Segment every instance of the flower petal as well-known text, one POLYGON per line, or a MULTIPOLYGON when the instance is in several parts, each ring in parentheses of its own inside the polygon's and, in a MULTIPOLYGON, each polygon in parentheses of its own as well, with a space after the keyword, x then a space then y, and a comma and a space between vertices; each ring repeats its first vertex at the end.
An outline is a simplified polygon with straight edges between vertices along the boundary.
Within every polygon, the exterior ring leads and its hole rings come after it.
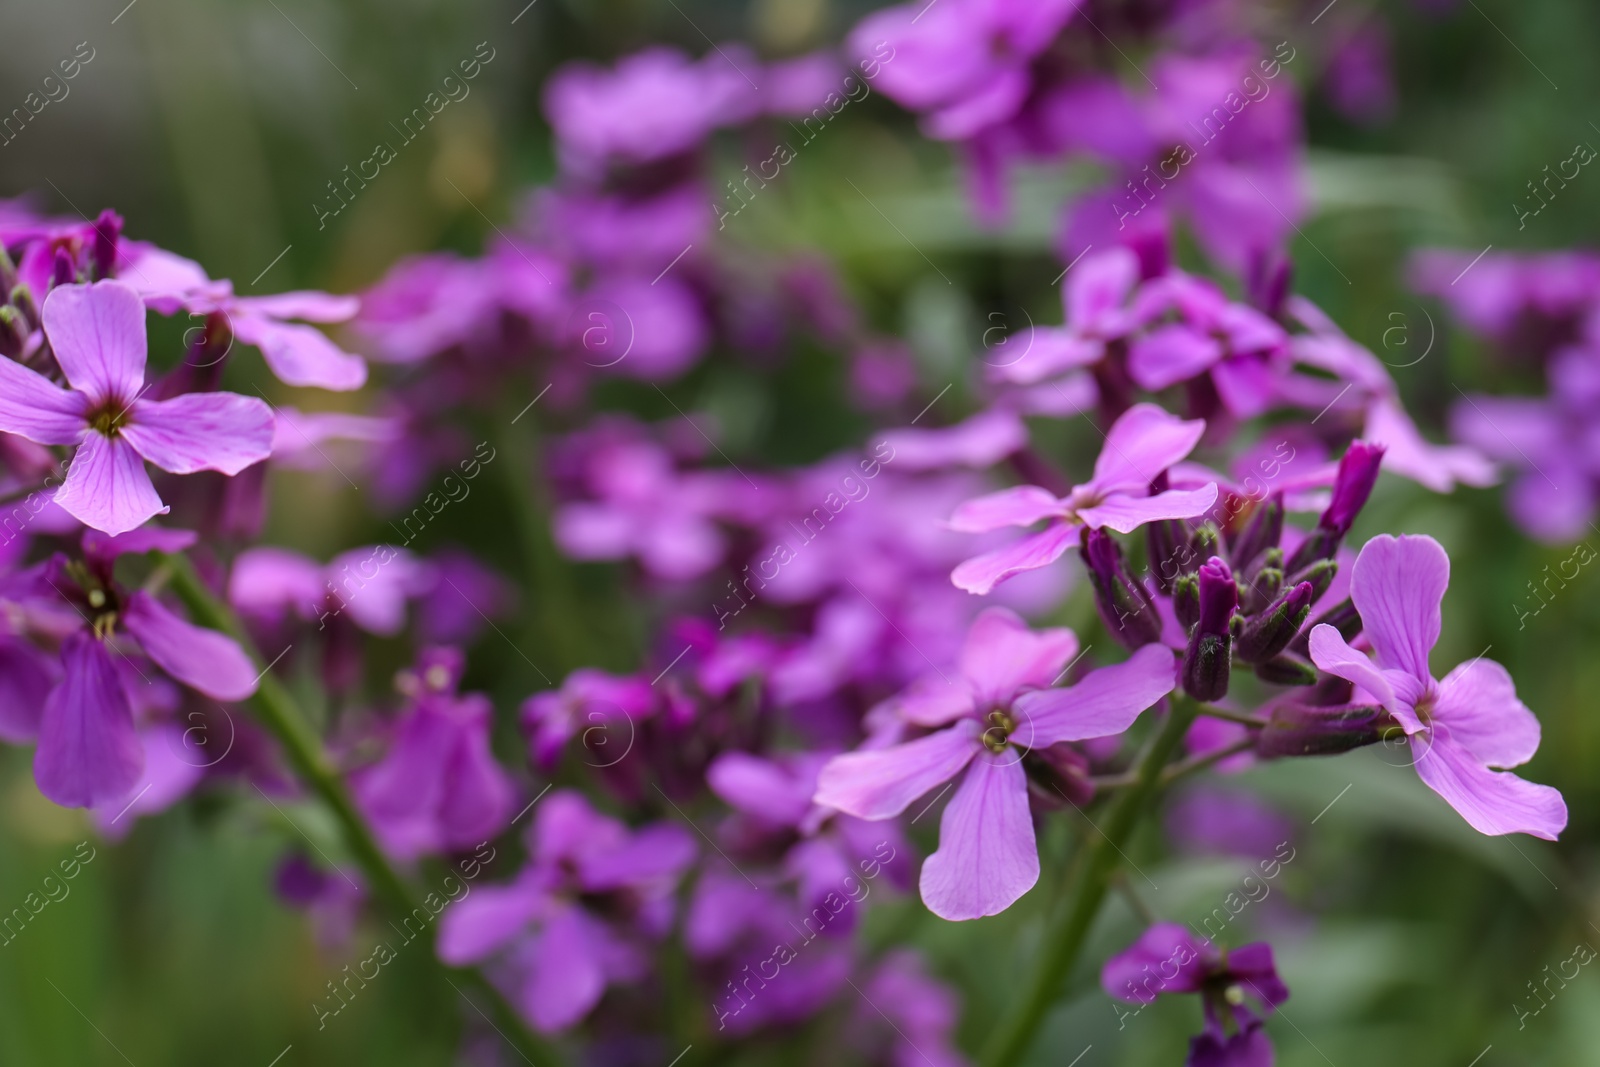
POLYGON ((257 672, 250 659, 233 639, 217 631, 198 627, 180 618, 143 591, 136 591, 130 598, 121 620, 130 634, 137 639, 147 655, 175 679, 213 698, 230 701, 242 700, 256 691, 257 672))
POLYGON ((1487 766, 1505 768, 1521 765, 1533 757, 1540 741, 1540 724, 1532 712, 1517 698, 1514 682, 1505 668, 1496 662, 1480 658, 1455 667, 1440 684, 1434 716, 1437 728, 1453 742, 1468 750, 1477 760, 1487 766))
POLYGON ((340 348, 318 329, 303 324, 279 322, 262 316, 242 315, 233 322, 237 339, 259 348, 268 366, 280 381, 293 386, 312 386, 338 391, 355 390, 365 384, 368 369, 363 359, 340 348))
POLYGON ((65 285, 54 288, 45 299, 41 313, 45 332, 50 341, 56 359, 71 386, 87 396, 92 406, 107 401, 131 404, 143 387, 147 350, 144 304, 135 290, 120 282, 108 280, 88 285, 65 285))
POLYGON ((858 751, 836 756, 822 768, 814 802, 866 819, 886 819, 900 814, 910 803, 955 775, 981 750, 978 722, 969 719, 929 736, 884 749, 858 751))
POLYGON ((1022 618, 1007 607, 990 607, 981 612, 971 625, 960 655, 960 667, 979 705, 1008 704, 1023 687, 1048 687, 1078 650, 1078 640, 1071 630, 1062 628, 1034 632, 1022 618))
POLYGON ((70 444, 78 442, 87 432, 86 414, 90 401, 84 394, 63 389, 39 374, 8 358, 0 358, 0 431, 16 434, 40 444, 70 444))
POLYGON ((526 884, 488 885, 477 888, 445 910, 440 919, 436 951, 441 960, 450 966, 465 966, 479 961, 504 945, 521 932, 539 911, 543 898, 526 884))
POLYGON ((1014 751, 997 755, 986 752, 974 762, 941 816, 939 848, 924 862, 919 882, 923 901, 933 913, 948 920, 973 919, 1002 912, 1035 885, 1039 876, 1039 860, 1027 793, 1026 776, 1014 751))
POLYGON ((987 594, 1000 582, 1018 573, 1046 566, 1058 559, 1068 548, 1078 529, 1076 523, 1058 522, 1037 533, 1026 536, 1010 544, 964 561, 952 571, 951 580, 957 587, 978 595, 987 594))
POLYGON ((1144 492, 1152 480, 1163 471, 1186 457, 1198 443, 1205 430, 1205 420, 1182 420, 1150 402, 1133 406, 1112 425, 1096 464, 1091 485, 1103 494, 1118 491, 1144 492))
POLYGON ((1033 691, 1020 697, 1013 706, 1027 720, 1020 723, 1012 738, 1029 747, 1044 747, 1060 741, 1077 741, 1119 734, 1132 725, 1139 715, 1173 690, 1177 681, 1176 660, 1171 650, 1157 642, 1140 647, 1126 662, 1093 670, 1073 687, 1033 691))
POLYGON ((87 526, 115 535, 134 529, 158 514, 164 514, 170 509, 159 499, 139 453, 120 437, 109 438, 99 432, 89 432, 71 460, 65 481, 54 497, 54 503, 87 526))
POLYGON ((943 726, 975 710, 973 690, 964 678, 941 678, 935 675, 917 680, 900 693, 884 702, 888 708, 906 722, 925 727, 943 726))
POLYGON ((1400 669, 1420 680, 1430 680, 1429 655, 1441 631, 1441 604, 1449 582, 1449 558, 1437 541, 1425 536, 1405 535, 1398 538, 1385 534, 1373 538, 1362 548, 1354 566, 1351 585, 1353 601, 1381 667, 1400 669))
POLYGON ((706 783, 713 793, 731 807, 778 826, 787 827, 798 825, 810 807, 814 785, 779 763, 743 752, 731 751, 719 755, 706 769, 706 783))
POLYGON ((1337 629, 1327 623, 1313 627, 1309 640, 1310 657, 1319 669, 1349 681, 1402 719, 1408 733, 1420 729, 1421 725, 1409 703, 1398 698, 1393 683, 1393 677, 1383 670, 1367 655, 1351 647, 1337 629))
POLYGON ((575 905, 566 909, 546 925, 529 951, 531 968, 520 995, 520 1007, 537 1029, 546 1033, 561 1030, 581 1020, 599 1001, 606 987, 602 959, 608 952, 608 934, 575 905))
POLYGON ((1170 490, 1147 497, 1136 497, 1121 493, 1110 494, 1100 504, 1078 510, 1077 517, 1092 528, 1106 527, 1124 533, 1131 533, 1145 523, 1165 519, 1186 519, 1203 514, 1214 505, 1218 491, 1215 483, 1195 490, 1170 490))
POLYGON ((139 454, 162 469, 179 475, 205 470, 216 470, 231 476, 271 455, 274 419, 269 405, 259 399, 231 393, 189 393, 163 401, 140 401, 133 405, 128 422, 120 433, 139 454))
POLYGON ((91 807, 124 798, 140 778, 144 762, 143 746, 134 727, 131 708, 105 646, 83 629, 70 635, 62 645, 63 677, 45 702, 33 769, 39 790, 57 804, 69 807, 91 807))
POLYGON ((19 744, 33 741, 38 734, 42 710, 56 680, 54 666, 50 658, 26 639, 0 635, 0 740, 19 744))
POLYGON ((1128 373, 1141 388, 1156 391, 1193 377, 1215 364, 1224 355, 1221 343, 1213 338, 1200 333, 1181 323, 1173 323, 1155 328, 1133 342, 1128 353, 1128 373))
POLYGON ((1038 486, 1024 485, 1009 488, 965 501, 955 509, 948 524, 951 529, 962 532, 984 532, 1008 526, 1028 526, 1042 519, 1063 514, 1063 506, 1054 494, 1038 486))
POLYGON ((1412 745, 1422 747, 1415 763, 1420 778, 1480 832, 1489 835, 1523 833, 1553 841, 1567 824, 1567 808, 1558 789, 1529 782, 1508 771, 1493 771, 1482 765, 1468 749, 1440 733, 1434 731, 1429 742, 1413 738, 1412 745))

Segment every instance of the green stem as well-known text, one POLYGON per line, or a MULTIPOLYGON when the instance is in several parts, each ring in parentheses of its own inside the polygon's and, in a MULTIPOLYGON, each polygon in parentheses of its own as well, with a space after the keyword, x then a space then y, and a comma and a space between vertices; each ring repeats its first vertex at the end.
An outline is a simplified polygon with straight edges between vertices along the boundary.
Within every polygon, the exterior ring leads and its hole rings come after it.
MULTIPOLYGON (((338 770, 286 687, 267 669, 263 669, 255 694, 248 701, 259 719, 280 743, 297 775, 331 809, 342 829, 346 847, 362 870, 378 901, 392 916, 404 920, 419 906, 410 888, 385 856, 347 791, 338 770)), ((186 556, 159 554, 160 565, 170 573, 172 587, 196 624, 230 635, 259 667, 264 662, 231 610, 206 587, 186 556)), ((491 998, 503 1035, 526 1056, 536 1057, 541 1066, 559 1061, 551 1046, 532 1034, 498 989, 473 967, 449 969, 491 998)), ((429 957, 442 969, 433 953, 430 938, 429 957)))
POLYGON ((1161 771, 1175 751, 1199 710, 1195 703, 1180 693, 1174 695, 1172 710, 1138 763, 1136 781, 1110 803, 1096 833, 1087 836, 1068 874, 1066 899, 1050 919, 1041 940, 1042 947, 1023 992, 992 1035, 980 1060, 982 1067, 1011 1067, 1026 1053, 1074 964, 1111 885, 1111 878, 1136 827, 1159 788, 1161 771))

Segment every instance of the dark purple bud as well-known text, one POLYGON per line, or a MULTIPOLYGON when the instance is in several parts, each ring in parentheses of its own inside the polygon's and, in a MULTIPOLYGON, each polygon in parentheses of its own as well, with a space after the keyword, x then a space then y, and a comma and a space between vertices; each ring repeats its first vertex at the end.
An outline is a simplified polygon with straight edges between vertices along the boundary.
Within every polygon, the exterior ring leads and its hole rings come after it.
POLYGON ((1084 529, 1081 552, 1095 591, 1096 606, 1108 632, 1128 649, 1136 649, 1160 639, 1160 619, 1145 589, 1128 574, 1117 541, 1104 531, 1084 529))
POLYGON ((29 332, 17 309, 9 305, 0 305, 0 356, 15 360, 21 357, 29 332))
POLYGON ((1030 750, 1024 766, 1031 777, 1043 780, 1047 788, 1037 794, 1047 800, 1054 800, 1064 795, 1070 802, 1081 807, 1088 804, 1095 796, 1095 787, 1090 778, 1090 761, 1084 753, 1069 743, 1061 742, 1043 748, 1030 750))
POLYGON ((1293 580, 1308 583, 1312 586, 1312 602, 1314 602, 1328 591, 1338 571, 1338 563, 1330 558, 1317 561, 1295 576, 1293 580))
POLYGON ((1309 582, 1301 582, 1283 594, 1263 611, 1246 621, 1235 643, 1234 652, 1243 662, 1258 663, 1272 659, 1286 648, 1298 633, 1309 613, 1313 599, 1313 588, 1309 582))
POLYGON ((1230 556, 1235 567, 1242 571, 1246 570, 1256 557, 1268 548, 1277 546, 1282 534, 1285 510, 1281 493, 1274 493, 1264 502, 1256 507, 1247 524, 1233 539, 1230 551, 1230 556))
POLYGON ((112 277, 115 268, 117 245, 123 226, 123 219, 109 208, 102 211, 94 226, 96 236, 93 247, 92 261, 93 279, 98 280, 112 277))
POLYGON ((1309 634, 1317 625, 1325 624, 1332 625, 1347 642, 1352 641, 1363 629, 1362 620, 1354 607, 1351 599, 1347 598, 1339 604, 1319 615, 1291 645, 1291 649, 1303 655, 1308 654, 1309 634))
POLYGON ((1220 538, 1216 525, 1209 522, 1196 526, 1190 538, 1188 546, 1189 558, 1192 562, 1185 568, 1186 572, 1196 570, 1200 561, 1208 560, 1218 555, 1220 551, 1220 538))
POLYGON ((1401 728, 1384 708, 1368 706, 1315 707, 1297 704, 1283 704, 1274 709, 1270 721, 1258 735, 1256 752, 1263 758, 1293 757, 1337 754, 1380 742, 1389 734, 1401 728))
POLYGON ((1139 262, 1141 280, 1147 281, 1165 274, 1169 271, 1172 257, 1170 241, 1166 226, 1150 226, 1130 231, 1123 243, 1134 252, 1139 262))
POLYGON ((1255 671, 1258 678, 1271 684, 1283 686, 1314 686, 1318 680, 1318 673, 1314 665, 1303 659, 1285 653, 1265 662, 1256 664, 1255 671))
POLYGON ((1238 602, 1238 589, 1230 570, 1223 560, 1214 556, 1197 573, 1199 585, 1199 617, 1191 634, 1183 665, 1183 685, 1186 692, 1197 701, 1212 701, 1226 695, 1228 688, 1232 641, 1230 622, 1238 602))
POLYGON ((76 269, 71 258, 65 250, 57 248, 53 264, 53 271, 52 286, 71 284, 77 281, 77 274, 76 269))
POLYGON ((1330 505, 1321 518, 1318 525, 1333 532, 1342 539, 1367 501, 1377 479, 1385 447, 1358 440, 1352 443, 1340 462, 1330 505))
POLYGON ((23 317, 30 330, 39 328, 42 323, 38 308, 30 288, 22 284, 18 284, 9 291, 9 302, 23 317))
POLYGON ((1279 251, 1259 250, 1252 255, 1249 265, 1246 291, 1250 303, 1269 317, 1280 320, 1292 280, 1292 262, 1288 256, 1279 251))
POLYGON ((1173 595, 1173 605, 1176 616, 1186 632, 1193 628, 1199 618, 1200 609, 1198 576, 1194 574, 1186 574, 1181 576, 1174 582, 1173 595))
POLYGON ((1256 575, 1252 581, 1248 583, 1243 591, 1241 609, 1247 615, 1256 615, 1278 597, 1282 591, 1284 583, 1284 576, 1282 570, 1276 567, 1264 567, 1256 575))

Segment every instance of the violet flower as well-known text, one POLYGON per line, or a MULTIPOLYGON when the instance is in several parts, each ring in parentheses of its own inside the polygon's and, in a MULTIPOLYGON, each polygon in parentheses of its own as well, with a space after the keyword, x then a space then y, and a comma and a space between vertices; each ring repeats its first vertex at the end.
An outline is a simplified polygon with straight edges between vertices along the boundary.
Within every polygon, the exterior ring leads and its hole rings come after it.
POLYGON ((135 291, 117 281, 103 281, 88 285, 61 286, 52 290, 43 307, 44 330, 70 388, 64 388, 13 360, 0 359, 0 429, 45 445, 79 445, 54 502, 88 526, 113 534, 126 532, 167 511, 144 468, 145 460, 178 475, 213 469, 231 476, 270 455, 273 421, 270 408, 259 399, 228 393, 187 394, 162 401, 143 400, 146 352, 145 309, 135 291))
POLYGON ((961 563, 950 576, 955 585, 975 594, 987 594, 1000 582, 1020 572, 1046 566, 1058 559, 1077 536, 1077 527, 1108 528, 1128 534, 1150 520, 1190 518, 1205 512, 1216 502, 1217 490, 1215 483, 1196 490, 1173 490, 1151 494, 1149 488, 1156 476, 1191 453, 1205 430, 1204 420, 1184 421, 1152 404, 1140 404, 1128 409, 1109 430, 1091 479, 1060 498, 1040 486, 1018 486, 967 501, 951 516, 950 526, 958 531, 981 532, 1008 526, 1028 526, 1044 518, 1050 522, 1044 530, 961 563))
POLYGON ((1541 735, 1537 718, 1517 698, 1511 676, 1500 664, 1480 657, 1453 669, 1441 683, 1431 676, 1428 655, 1440 636, 1442 603, 1449 579, 1449 558, 1432 537, 1382 535, 1366 543, 1356 560, 1350 592, 1377 660, 1355 650, 1332 625, 1317 625, 1310 634, 1310 655, 1319 668, 1351 682, 1396 718, 1410 741, 1418 776, 1479 831, 1490 836, 1521 832, 1554 841, 1567 824, 1567 808, 1558 790, 1490 769, 1520 766, 1534 756, 1541 735))
POLYGON ((422 651, 415 669, 402 673, 396 682, 413 703, 396 725, 392 747, 381 761, 353 776, 355 798, 387 852, 408 860, 422 854, 464 849, 495 836, 507 824, 513 799, 513 784, 492 757, 489 740, 493 709, 487 697, 478 693, 459 695, 455 692, 465 660, 457 649, 437 648, 422 651))
POLYGON ((1148 1006, 1160 993, 1200 993, 1205 1017, 1203 1032, 1192 1039, 1185 1067, 1271 1067, 1274 1055, 1259 1014, 1247 1002, 1252 999, 1267 1013, 1289 998, 1289 991, 1277 975, 1270 946, 1260 941, 1225 951, 1207 940, 1197 939, 1179 923, 1160 923, 1150 927, 1127 949, 1109 959, 1101 970, 1101 985, 1108 995, 1127 1002, 1148 1006))
POLYGON ((870 821, 893 818, 920 796, 971 766, 942 814, 939 849, 925 861, 920 880, 923 900, 935 914, 952 921, 996 914, 1010 906, 1038 881, 1039 865, 1022 759, 1030 749, 1122 733, 1145 710, 1173 689, 1176 678, 1172 652, 1159 644, 1142 647, 1126 662, 1093 671, 1065 690, 1048 688, 1077 651, 1077 638, 1065 628, 1031 632, 1021 618, 1005 608, 988 608, 975 619, 960 657, 959 675, 943 682, 932 678, 904 693, 898 702, 899 714, 910 724, 936 731, 907 743, 835 756, 821 771, 815 802, 870 821))
POLYGON ((596 812, 580 794, 562 789, 541 800, 535 812, 530 861, 512 884, 480 887, 441 915, 437 950, 441 960, 455 967, 489 961, 489 973, 510 990, 511 1000, 538 1031, 555 1032, 577 1023, 594 1008, 610 983, 642 978, 647 964, 635 935, 657 938, 665 934, 672 921, 674 885, 696 854, 695 840, 680 826, 662 823, 635 830, 596 812))

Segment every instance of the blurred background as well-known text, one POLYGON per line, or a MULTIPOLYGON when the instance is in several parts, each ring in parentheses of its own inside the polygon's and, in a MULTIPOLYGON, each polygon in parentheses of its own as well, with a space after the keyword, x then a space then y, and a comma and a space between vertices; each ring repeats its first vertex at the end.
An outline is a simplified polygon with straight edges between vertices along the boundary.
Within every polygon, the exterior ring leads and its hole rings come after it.
MULTIPOLYGON (((874 5, 836 0, 401 1, 213 0, 16 0, 0 9, 0 111, 19 104, 63 58, 83 64, 68 89, 0 150, 0 196, 26 195, 54 214, 122 213, 127 233, 197 259, 246 294, 305 287, 356 292, 406 254, 440 247, 474 252, 554 170, 539 88, 554 66, 580 56, 607 62, 654 41, 702 54, 711 42, 746 41, 765 57, 795 55, 834 43, 874 5), (326 187, 484 41, 493 53, 465 100, 453 104, 338 218, 318 219, 326 187)), ((1508 523, 1497 490, 1460 490, 1446 498, 1385 478, 1352 541, 1381 530, 1433 533, 1450 551, 1454 570, 1437 664, 1487 653, 1507 666, 1545 728, 1529 777, 1561 788, 1573 817, 1561 844, 1478 837, 1414 780, 1404 753, 1380 750, 1253 771, 1232 783, 1268 796, 1290 818, 1295 857, 1242 926, 1270 918, 1304 933, 1282 956, 1293 998, 1271 1025, 1282 1065, 1600 1063, 1600 978, 1587 966, 1530 1019, 1532 990, 1582 942, 1600 946, 1595 769, 1600 767, 1600 569, 1587 568, 1535 618, 1518 619, 1530 588, 1572 548, 1535 546, 1508 523)), ((1536 391, 1540 384, 1456 329, 1437 305, 1406 290, 1405 257, 1419 246, 1543 250, 1591 245, 1600 219, 1600 178, 1585 172, 1541 214, 1518 225, 1524 186, 1583 142, 1600 145, 1600 7, 1578 2, 1337 0, 1326 8, 1261 5, 1264 33, 1284 33, 1307 60, 1289 69, 1306 95, 1313 211, 1295 244, 1297 286, 1390 365, 1411 410, 1435 439, 1457 390, 1536 391), (1338 40, 1383 26, 1393 90, 1367 123, 1353 124, 1318 89, 1338 40)), ((188 804, 140 824, 115 848, 34 790, 25 750, 0 757, 0 911, 21 903, 62 861, 94 853, 61 898, 0 949, 0 1064, 446 1064, 458 1054, 462 1006, 402 957, 332 1032, 316 1036, 312 1003, 335 966, 270 889, 286 834, 281 814, 244 801, 188 804)), ((1023 177, 1013 218, 997 233, 973 225, 950 152, 917 136, 911 118, 875 94, 789 169, 790 178, 754 204, 739 241, 817 251, 834 261, 876 326, 909 339, 929 384, 975 360, 992 307, 1025 308, 1041 322, 1059 321, 1052 242, 1059 205, 1088 179, 1058 168, 1023 177), (868 197, 894 217, 899 234, 861 201, 868 197)), ((804 369, 817 383, 708 369, 690 383, 705 408, 725 410, 736 459, 811 462, 856 435, 829 396, 839 369, 824 356, 804 369)), ((972 1050, 1003 1005, 1014 947, 1040 915, 1034 899, 982 925, 941 923, 912 900, 874 912, 868 938, 911 938, 967 997, 961 1033, 972 1050)), ((1056 1066, 1179 1063, 1195 1006, 1163 1002, 1122 1024, 1086 969, 1032 1060, 1056 1066)), ((1202 915, 1237 884, 1236 864, 1155 858, 1143 863, 1165 915, 1202 915)), ((372 521, 333 497, 276 523, 268 539, 318 552, 357 543, 372 521)), ((1086 958, 1094 963, 1132 938, 1135 920, 1117 903, 1086 958)), ((750 1062, 827 1062, 825 1051, 769 1043, 750 1062)), ((486 676, 505 714, 523 694, 486 676)), ((450 521, 495 521, 493 502, 450 521)), ((1087 626, 1093 609, 1078 595, 1066 610, 1087 626)))

